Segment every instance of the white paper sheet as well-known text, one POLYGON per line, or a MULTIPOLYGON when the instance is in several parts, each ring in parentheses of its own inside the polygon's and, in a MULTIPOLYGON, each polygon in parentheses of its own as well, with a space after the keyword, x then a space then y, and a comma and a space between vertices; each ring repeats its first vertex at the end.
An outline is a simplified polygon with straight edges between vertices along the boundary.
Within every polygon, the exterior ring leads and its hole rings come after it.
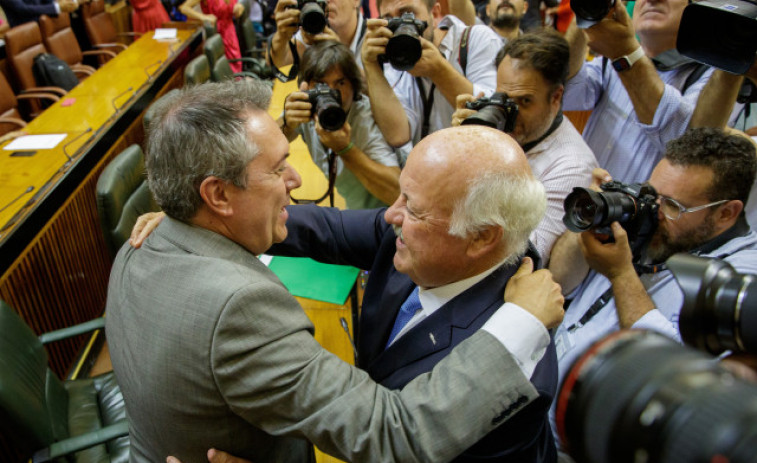
POLYGON ((17 138, 3 148, 5 150, 30 150, 51 149, 55 147, 69 135, 64 133, 62 134, 28 135, 17 138))
POLYGON ((177 37, 177 28, 155 28, 153 39, 157 40, 176 39, 177 37))

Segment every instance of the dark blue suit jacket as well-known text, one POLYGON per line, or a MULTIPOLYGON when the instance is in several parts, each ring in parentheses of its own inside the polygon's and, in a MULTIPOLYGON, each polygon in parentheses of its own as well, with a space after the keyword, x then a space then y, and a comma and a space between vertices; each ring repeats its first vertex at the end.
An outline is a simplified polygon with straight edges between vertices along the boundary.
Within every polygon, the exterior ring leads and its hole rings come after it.
MULTIPOLYGON (((306 256, 322 262, 350 265, 371 271, 364 294, 358 333, 358 365, 368 372, 374 380, 391 389, 400 389, 418 375, 429 371, 459 343, 477 331, 502 303, 506 283, 518 268, 519 263, 499 268, 486 278, 458 296, 406 333, 384 351, 398 309, 415 286, 407 276, 398 272, 393 265, 396 238, 390 226, 383 219, 384 210, 344 211, 314 206, 293 206, 288 208, 290 216, 287 225, 289 235, 285 242, 274 246, 270 252, 277 255, 306 256)), ((531 379, 541 396, 454 461, 556 462, 556 451, 547 416, 557 385, 557 362, 554 345, 551 343, 544 357, 539 363, 531 379)))
POLYGON ((55 17, 58 14, 52 0, 0 0, 0 5, 5 13, 10 26, 13 27, 24 23, 38 20, 40 16, 44 14, 55 17))

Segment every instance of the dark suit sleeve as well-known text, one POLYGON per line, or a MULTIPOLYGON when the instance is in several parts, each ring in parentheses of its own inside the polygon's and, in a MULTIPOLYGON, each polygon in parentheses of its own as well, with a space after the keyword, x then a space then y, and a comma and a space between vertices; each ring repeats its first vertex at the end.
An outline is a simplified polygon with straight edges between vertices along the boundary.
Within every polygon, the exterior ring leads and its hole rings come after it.
POLYGON ((22 0, 2 0, 0 3, 5 13, 11 27, 30 21, 36 21, 41 15, 45 14, 49 16, 58 16, 53 0, 42 0, 36 4, 26 2, 22 0))
POLYGON ((289 214, 287 222, 288 237, 283 243, 277 244, 267 251, 269 254, 299 257, 308 257, 321 262, 334 264, 349 265, 363 269, 370 269, 385 233, 393 233, 391 227, 383 219, 385 208, 370 210, 342 210, 312 205, 305 206, 289 206, 287 210, 289 214))

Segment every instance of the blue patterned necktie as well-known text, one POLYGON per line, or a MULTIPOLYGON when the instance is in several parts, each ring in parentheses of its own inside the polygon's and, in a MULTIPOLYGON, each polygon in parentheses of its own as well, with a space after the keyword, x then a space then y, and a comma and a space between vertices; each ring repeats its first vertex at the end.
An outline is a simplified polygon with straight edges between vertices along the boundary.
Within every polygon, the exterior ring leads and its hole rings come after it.
POLYGON ((403 328, 412 318, 418 310, 422 308, 419 297, 419 288, 417 285, 402 305, 396 317, 395 322, 389 337, 386 347, 388 347, 403 328))

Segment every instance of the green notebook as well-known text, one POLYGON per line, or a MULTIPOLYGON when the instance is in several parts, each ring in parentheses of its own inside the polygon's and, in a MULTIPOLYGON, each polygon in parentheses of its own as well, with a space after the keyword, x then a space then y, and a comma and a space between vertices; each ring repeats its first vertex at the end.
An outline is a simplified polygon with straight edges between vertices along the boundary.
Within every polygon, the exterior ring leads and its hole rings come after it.
POLYGON ((345 303, 359 273, 359 269, 350 266, 346 266, 320 263, 308 258, 300 258, 275 256, 269 265, 270 269, 275 273, 290 292, 296 296, 342 305, 345 303))

